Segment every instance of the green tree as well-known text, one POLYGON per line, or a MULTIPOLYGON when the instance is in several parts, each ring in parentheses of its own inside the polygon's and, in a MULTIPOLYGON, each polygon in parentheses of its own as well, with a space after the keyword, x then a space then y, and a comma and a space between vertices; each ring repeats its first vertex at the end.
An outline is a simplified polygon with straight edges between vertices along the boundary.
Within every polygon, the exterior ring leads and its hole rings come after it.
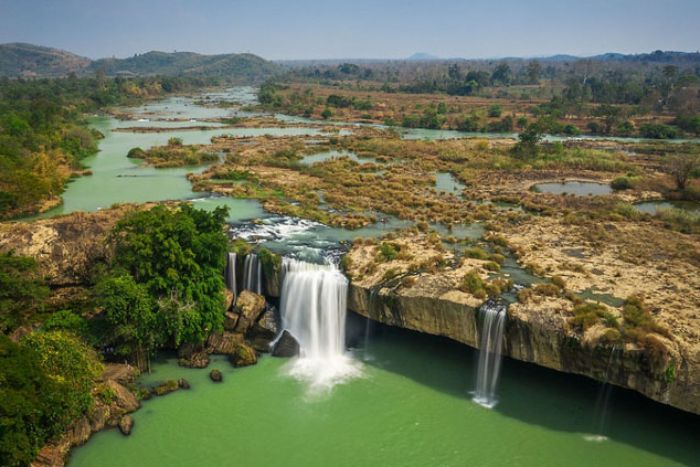
POLYGON ((511 81, 512 77, 512 72, 510 66, 506 63, 500 63, 496 68, 492 74, 491 78, 493 82, 498 83, 502 85, 509 85, 511 81))
POLYGON ((685 190, 690 179, 691 174, 700 167, 700 157, 692 154, 667 155, 664 163, 665 171, 672 176, 676 184, 677 189, 681 192, 685 190))
POLYGON ((60 388, 58 383, 47 377, 40 367, 40 357, 37 351, 12 342, 7 336, 0 334, 0 414, 0 466, 26 466, 32 461, 47 439, 60 434, 62 427, 59 422, 63 418, 58 411, 60 407, 50 406, 56 399, 60 388))
POLYGON ((28 322, 29 317, 42 308, 44 299, 48 296, 48 290, 39 276, 36 261, 32 258, 14 255, 13 253, 2 253, 0 257, 0 332, 9 332, 28 322))
POLYGON ((69 424, 88 410, 92 404, 91 391, 96 378, 103 370, 94 351, 74 336, 60 331, 52 332, 36 332, 28 335, 19 343, 12 342, 7 336, 0 334, 0 413, 0 466, 26 466, 32 461, 41 447, 48 441, 63 433, 69 424))
POLYGON ((124 269, 133 277, 136 283, 144 285, 152 298, 157 300, 165 298, 177 300, 187 312, 183 320, 183 326, 180 335, 168 337, 182 342, 202 343, 211 332, 222 328, 223 322, 224 286, 222 272, 229 243, 224 231, 227 208, 218 208, 211 213, 193 208, 189 205, 183 205, 176 209, 159 206, 147 211, 136 211, 129 214, 117 224, 113 233, 115 244, 115 265, 124 269))
POLYGON ((118 356, 132 358, 140 368, 149 368, 149 357, 156 348, 160 336, 156 323, 156 316, 153 302, 146 286, 136 283, 131 275, 124 274, 117 276, 104 278, 97 285, 95 291, 98 305, 103 309, 103 330, 101 338, 103 345, 114 348, 113 353, 118 356))
POLYGON ((542 71, 542 67, 540 63, 536 60, 531 60, 528 64, 526 70, 529 82, 532 84, 538 84, 541 76, 542 71))

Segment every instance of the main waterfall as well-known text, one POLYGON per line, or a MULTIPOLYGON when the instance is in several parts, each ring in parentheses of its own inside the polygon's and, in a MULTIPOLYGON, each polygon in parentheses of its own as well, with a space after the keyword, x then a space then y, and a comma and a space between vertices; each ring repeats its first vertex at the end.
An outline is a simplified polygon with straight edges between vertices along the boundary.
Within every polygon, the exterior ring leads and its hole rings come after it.
POLYGON ((345 347, 345 329, 348 282, 345 276, 333 265, 318 265, 287 258, 283 259, 283 281, 280 305, 282 327, 296 338, 300 346, 300 356, 291 363, 290 375, 308 381, 313 389, 327 389, 338 383, 361 374, 359 363, 347 355, 345 347))
POLYGON ((482 323, 480 335, 480 346, 476 388, 473 400, 481 405, 491 408, 497 404, 496 393, 496 388, 500 370, 503 335, 507 314, 507 306, 502 303, 489 300, 480 307, 479 311, 481 315, 482 323))

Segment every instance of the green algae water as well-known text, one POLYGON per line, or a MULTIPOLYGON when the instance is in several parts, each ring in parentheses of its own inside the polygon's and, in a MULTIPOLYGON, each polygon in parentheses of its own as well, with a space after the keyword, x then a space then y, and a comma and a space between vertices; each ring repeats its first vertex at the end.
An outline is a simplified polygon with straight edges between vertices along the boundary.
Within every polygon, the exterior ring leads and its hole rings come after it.
POLYGON ((290 361, 265 356, 254 366, 235 370, 224 358, 215 359, 205 371, 177 367, 174 360, 162 361, 142 380, 146 383, 168 378, 186 377, 193 388, 144 402, 143 407, 134 414, 135 426, 130 437, 124 437, 115 429, 98 433, 84 446, 73 451, 69 467, 178 466, 206 465, 227 466, 618 466, 626 465, 647 466, 697 465, 700 434, 697 418, 663 407, 622 389, 613 391, 605 441, 589 441, 596 423, 594 407, 599 386, 592 381, 505 359, 499 389, 499 404, 491 410, 472 402, 470 392, 475 383, 476 353, 463 346, 438 338, 400 330, 385 328, 372 340, 372 361, 362 363, 363 376, 334 387, 329 393, 311 394, 305 385, 286 374, 290 361), (223 370, 224 382, 218 385, 208 380, 208 371, 214 367, 223 370))
MULTIPOLYGON (((199 207, 210 209, 221 205, 228 206, 234 215, 229 221, 257 218, 264 215, 258 201, 215 197, 193 192, 190 183, 186 178, 187 173, 203 171, 207 166, 158 169, 143 165, 141 161, 126 158, 128 151, 136 146, 143 149, 166 144, 171 137, 181 138, 184 144, 208 144, 212 137, 221 135, 244 136, 288 136, 321 134, 317 129, 299 127, 283 128, 220 128, 213 123, 205 130, 183 130, 181 127, 194 124, 190 122, 163 120, 140 122, 132 120, 122 121, 109 117, 93 117, 90 125, 106 136, 99 143, 99 153, 82 161, 93 174, 72 180, 62 195, 63 204, 36 217, 44 218, 79 211, 94 211, 106 208, 118 203, 138 203, 171 200, 191 200, 199 207), (157 133, 142 133, 118 130, 135 126, 157 126, 165 130, 157 133)), ((222 109, 212 109, 195 105, 191 99, 175 97, 134 109, 135 114, 161 118, 210 117, 218 116, 222 109)))

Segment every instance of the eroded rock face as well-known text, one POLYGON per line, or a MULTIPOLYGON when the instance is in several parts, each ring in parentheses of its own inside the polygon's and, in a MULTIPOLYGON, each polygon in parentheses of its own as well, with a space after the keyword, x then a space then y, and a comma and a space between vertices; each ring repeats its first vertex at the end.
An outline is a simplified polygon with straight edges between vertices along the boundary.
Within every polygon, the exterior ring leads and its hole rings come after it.
POLYGON ((235 308, 235 312, 238 317, 235 327, 235 331, 241 333, 247 333, 265 310, 265 298, 245 289, 238 297, 235 308))
POLYGON ((17 255, 30 256, 37 260, 42 273, 51 287, 66 287, 83 285, 88 281, 94 266, 107 260, 112 253, 105 239, 118 220, 135 207, 127 205, 91 213, 75 213, 60 217, 32 222, 13 222, 0 224, 0 252, 13 250, 17 255))

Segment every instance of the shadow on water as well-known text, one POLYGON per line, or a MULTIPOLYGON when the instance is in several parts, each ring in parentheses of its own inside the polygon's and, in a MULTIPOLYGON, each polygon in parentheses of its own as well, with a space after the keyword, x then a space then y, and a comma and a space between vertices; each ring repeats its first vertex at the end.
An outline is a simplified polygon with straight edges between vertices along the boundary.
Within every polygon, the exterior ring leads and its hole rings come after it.
MULTIPOLYGON (((502 415, 552 430, 579 433, 583 436, 599 434, 595 408, 601 384, 585 377, 562 373, 504 357, 498 389, 498 405, 492 409, 502 415)), ((370 337, 373 359, 365 361, 366 365, 405 376, 419 383, 458 398, 470 399, 476 383, 478 351, 448 339, 374 323, 370 337)), ((607 438, 688 465, 700 465, 696 444, 700 438, 700 417, 654 402, 633 391, 617 388, 610 395, 604 433, 607 438)), ((351 312, 348 327, 348 342, 351 347, 362 348, 364 338, 365 320, 351 312)))

